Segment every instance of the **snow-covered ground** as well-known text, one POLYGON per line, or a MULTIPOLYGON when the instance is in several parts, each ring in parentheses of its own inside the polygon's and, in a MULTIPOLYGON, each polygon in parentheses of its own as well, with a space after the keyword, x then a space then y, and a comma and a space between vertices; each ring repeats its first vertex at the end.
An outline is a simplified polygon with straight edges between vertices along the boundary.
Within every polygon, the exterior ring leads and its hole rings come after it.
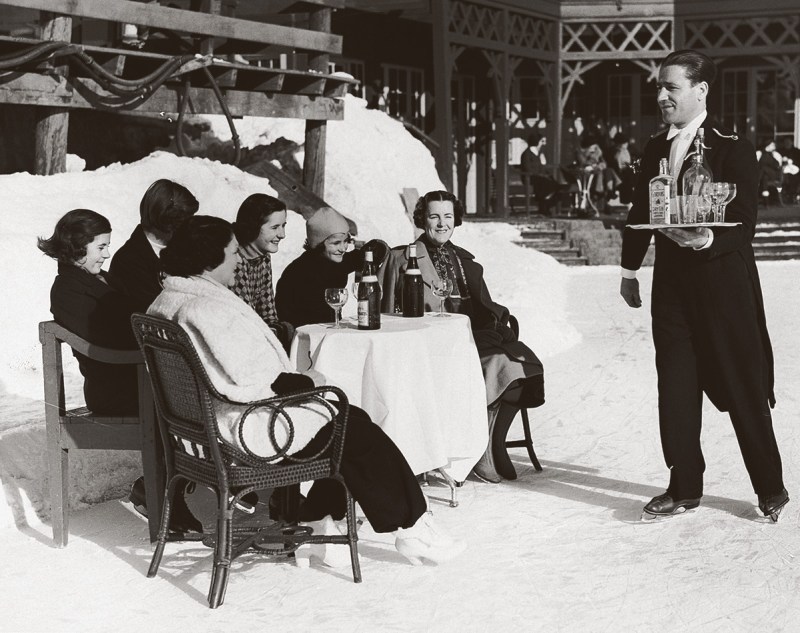
MULTIPOLYGON (((48 234, 63 212, 83 205, 111 218, 113 245, 120 246, 137 222, 139 198, 152 180, 167 176, 186 184, 200 200, 200 211, 232 219, 241 200, 254 191, 269 191, 264 181, 211 161, 156 154, 135 164, 42 178, 23 174, 0 176, 0 294, 5 299, 0 314, 0 475, 5 499, 0 500, 0 631, 159 631, 184 626, 201 631, 272 627, 289 631, 473 631, 489 629, 575 631, 706 631, 795 630, 800 613, 799 502, 791 502, 776 525, 760 520, 729 421, 708 405, 705 418, 706 494, 699 510, 664 522, 639 522, 642 503, 662 491, 667 479, 658 438, 654 366, 649 324, 649 270, 642 271, 644 310, 629 310, 618 295, 618 269, 611 267, 568 269, 546 256, 511 244, 518 232, 503 224, 464 224, 453 238, 484 263, 489 288, 520 318, 523 339, 542 356, 546 368, 547 404, 531 412, 535 444, 545 471, 535 474, 522 448, 512 452, 520 479, 494 486, 470 481, 461 489, 458 509, 434 501, 437 521, 470 544, 463 556, 441 567, 412 567, 395 551, 390 538, 362 527, 360 549, 364 582, 355 586, 348 572, 247 555, 235 561, 224 606, 213 612, 205 607, 212 551, 195 544, 169 544, 158 578, 144 577, 152 552, 145 523, 123 498, 140 469, 138 454, 90 451, 72 456, 70 545, 62 551, 52 547, 48 513, 40 358, 35 324, 48 316, 48 292, 56 266, 35 249, 35 236, 48 234)), ((344 121, 329 125, 327 198, 358 222, 364 237, 382 237, 394 245, 413 237, 399 195, 403 187, 439 188, 431 156, 396 123, 349 98, 344 121)), ((789 493, 796 493, 800 435, 798 380, 800 373, 798 261, 761 265, 768 321, 775 349, 778 405, 774 417, 789 493)), ((303 135, 301 122, 287 121, 245 121, 240 132, 250 146, 282 135, 296 140, 303 135)), ((275 263, 277 274, 299 253, 304 234, 302 217, 291 213, 287 238, 275 263)), ((69 362, 68 381, 76 398, 80 382, 74 362, 69 362)), ((430 496, 446 496, 434 487, 430 496)))

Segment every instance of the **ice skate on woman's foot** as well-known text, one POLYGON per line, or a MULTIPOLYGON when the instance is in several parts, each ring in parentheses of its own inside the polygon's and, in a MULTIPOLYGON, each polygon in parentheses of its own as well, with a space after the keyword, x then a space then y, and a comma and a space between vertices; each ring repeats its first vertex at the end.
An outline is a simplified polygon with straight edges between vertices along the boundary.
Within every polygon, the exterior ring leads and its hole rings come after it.
POLYGON ((433 563, 438 564, 451 559, 463 552, 466 546, 464 541, 454 539, 445 533, 435 524, 432 513, 428 511, 420 517, 411 528, 397 530, 395 544, 397 551, 402 554, 414 565, 421 565, 423 560, 433 563))
MULTIPOLYGON (((310 547, 310 556, 317 559, 324 564, 332 568, 343 568, 351 565, 350 548, 345 544, 317 543, 312 543, 310 547)), ((314 535, 335 536, 342 536, 341 531, 330 515, 319 521, 308 522, 307 525, 312 528, 314 535)))
POLYGON ((759 508, 764 516, 770 518, 772 522, 777 522, 779 517, 780 513, 789 500, 788 493, 784 487, 778 494, 763 497, 759 496, 759 508))
POLYGON ((646 520, 645 521, 677 515, 698 507, 700 503, 700 498, 676 500, 675 501, 669 493, 665 493, 650 500, 643 509, 642 520, 646 520))

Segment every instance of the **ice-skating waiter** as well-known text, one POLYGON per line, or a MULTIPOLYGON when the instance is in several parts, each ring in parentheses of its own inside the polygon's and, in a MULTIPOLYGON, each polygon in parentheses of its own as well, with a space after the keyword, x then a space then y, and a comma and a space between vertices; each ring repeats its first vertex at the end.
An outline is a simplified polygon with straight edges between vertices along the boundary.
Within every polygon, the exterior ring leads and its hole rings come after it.
POLYGON ((650 230, 633 230, 629 225, 649 222, 648 184, 658 172, 660 158, 669 158, 672 175, 678 180, 691 161, 687 157, 698 127, 704 128, 705 159, 715 181, 736 183, 737 195, 727 208, 725 221, 742 223, 732 228, 675 228, 656 231, 651 313, 658 379, 660 429, 663 452, 670 474, 667 492, 652 499, 644 508, 646 516, 669 516, 698 506, 702 496, 705 465, 700 443, 703 392, 719 410, 729 412, 761 512, 775 520, 789 498, 783 484, 781 460, 772 425, 770 409, 775 403, 773 391, 773 358, 765 318, 762 294, 752 246, 757 214, 758 170, 753 144, 718 126, 707 116, 706 101, 717 72, 713 61, 702 53, 684 49, 668 55, 660 66, 657 96, 664 120, 671 128, 651 138, 645 149, 638 181, 623 238, 621 295, 629 306, 637 308, 642 304, 635 272, 641 265, 652 235, 650 230))

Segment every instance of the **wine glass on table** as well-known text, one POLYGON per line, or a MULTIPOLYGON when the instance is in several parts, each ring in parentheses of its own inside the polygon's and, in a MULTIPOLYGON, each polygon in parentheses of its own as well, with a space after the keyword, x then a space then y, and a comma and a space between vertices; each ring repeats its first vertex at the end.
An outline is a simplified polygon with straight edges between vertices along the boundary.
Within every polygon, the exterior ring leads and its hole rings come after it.
POLYGON ((347 302, 348 296, 348 290, 345 288, 329 288, 324 290, 324 297, 327 304, 334 310, 335 318, 335 323, 333 328, 341 328, 340 321, 340 315, 341 307, 347 302))
POLYGON ((443 309, 445 298, 449 296, 453 288, 451 279, 447 277, 443 279, 434 279, 432 283, 432 290, 434 295, 440 299, 439 312, 436 316, 441 317, 449 317, 450 315, 445 313, 443 309))

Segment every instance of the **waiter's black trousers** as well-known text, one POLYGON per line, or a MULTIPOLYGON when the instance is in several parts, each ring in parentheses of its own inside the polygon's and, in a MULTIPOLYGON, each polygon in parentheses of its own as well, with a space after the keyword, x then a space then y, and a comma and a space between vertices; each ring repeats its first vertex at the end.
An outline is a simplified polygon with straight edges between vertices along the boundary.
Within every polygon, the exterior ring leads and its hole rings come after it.
MULTIPOLYGON (((762 496, 775 494, 783 488, 781 460, 772 425, 764 372, 766 364, 761 360, 762 346, 760 341, 749 342, 756 357, 751 364, 731 362, 725 355, 727 346, 743 345, 743 341, 729 340, 709 346, 710 329, 718 325, 703 322, 693 298, 679 279, 669 279, 656 273, 653 285, 652 305, 653 329, 658 379, 660 433, 665 461, 670 470, 670 480, 667 492, 676 500, 702 497, 705 465, 700 443, 703 390, 702 371, 725 374, 724 380, 739 385, 727 406, 745 464, 756 494, 762 496)), ((753 306, 742 306, 737 318, 756 318, 753 306)))

